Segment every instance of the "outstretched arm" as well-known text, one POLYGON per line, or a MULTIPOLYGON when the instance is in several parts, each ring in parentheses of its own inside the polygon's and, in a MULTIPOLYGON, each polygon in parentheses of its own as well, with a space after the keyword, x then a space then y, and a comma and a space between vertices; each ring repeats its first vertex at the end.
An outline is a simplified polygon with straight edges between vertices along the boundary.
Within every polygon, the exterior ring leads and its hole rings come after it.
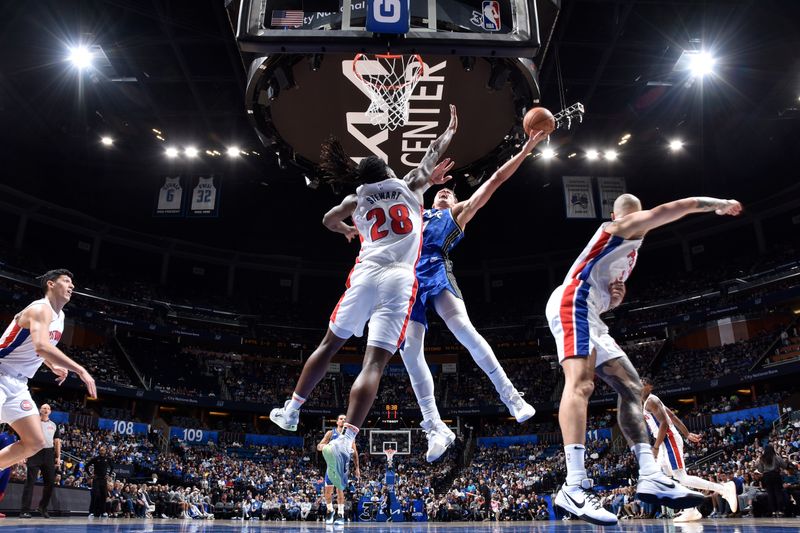
POLYGON ((429 145, 428 149, 419 166, 406 175, 404 179, 412 191, 418 191, 422 194, 431 184, 430 179, 436 164, 448 147, 457 128, 458 120, 455 106, 450 104, 451 118, 447 129, 435 140, 429 145))
POLYGON ((472 219, 479 209, 485 205, 498 188, 502 184, 516 172, 522 163, 540 141, 547 137, 543 131, 538 131, 529 135, 528 139, 519 152, 496 171, 488 180, 483 183, 469 199, 458 203, 453 208, 452 213, 460 227, 464 229, 467 223, 472 219))
POLYGON ((681 419, 670 410, 667 410, 667 414, 672 422, 684 437, 691 442, 694 443, 700 442, 702 438, 701 436, 690 432, 681 419))
POLYGON ((344 220, 352 216, 357 205, 357 196, 354 194, 350 194, 338 205, 327 212, 323 217, 322 224, 331 231, 344 234, 348 241, 359 234, 356 228, 345 223, 344 220))
POLYGON ((714 212, 718 215, 727 215, 738 216, 742 210, 741 204, 735 200, 728 200, 706 197, 691 197, 663 204, 650 210, 644 210, 629 214, 613 222, 607 226, 606 231, 626 239, 642 237, 651 230, 677 220, 689 214, 704 212, 714 212))
POLYGON ((80 379, 85 383, 90 398, 96 398, 97 394, 94 380, 87 370, 69 357, 62 351, 50 343, 49 332, 49 326, 51 319, 51 311, 43 304, 30 307, 23 312, 19 319, 19 325, 30 330, 30 334, 35 352, 48 363, 51 368, 56 367, 75 372, 80 379))

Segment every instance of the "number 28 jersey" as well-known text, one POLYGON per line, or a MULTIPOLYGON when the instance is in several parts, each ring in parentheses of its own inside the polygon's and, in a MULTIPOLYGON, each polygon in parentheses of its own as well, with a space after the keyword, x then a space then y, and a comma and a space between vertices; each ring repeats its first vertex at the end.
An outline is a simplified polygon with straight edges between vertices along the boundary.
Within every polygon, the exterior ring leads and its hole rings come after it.
POLYGON ((380 182, 362 185, 356 190, 357 205, 352 217, 361 239, 361 248, 357 262, 369 261, 382 265, 406 265, 413 268, 418 260, 422 244, 422 205, 403 179, 391 178, 380 182))

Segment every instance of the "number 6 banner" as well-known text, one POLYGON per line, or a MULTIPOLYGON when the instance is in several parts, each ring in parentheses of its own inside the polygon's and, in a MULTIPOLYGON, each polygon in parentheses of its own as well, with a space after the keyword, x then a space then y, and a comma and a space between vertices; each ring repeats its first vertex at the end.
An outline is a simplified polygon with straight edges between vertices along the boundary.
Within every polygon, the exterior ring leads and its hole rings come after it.
POLYGON ((155 216, 183 216, 185 209, 184 194, 186 189, 183 187, 184 179, 182 176, 163 176, 160 187, 157 192, 156 197, 155 216))
POLYGON ((189 210, 189 216, 208 217, 214 217, 219 216, 221 184, 221 180, 219 176, 199 176, 192 179, 192 183, 191 196, 189 210))

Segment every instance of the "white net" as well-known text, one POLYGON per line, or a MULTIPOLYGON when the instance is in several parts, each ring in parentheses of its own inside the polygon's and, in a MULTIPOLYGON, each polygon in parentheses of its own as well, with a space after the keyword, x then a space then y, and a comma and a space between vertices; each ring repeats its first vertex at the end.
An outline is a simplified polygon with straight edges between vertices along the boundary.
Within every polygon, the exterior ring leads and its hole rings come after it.
POLYGON ((366 54, 358 53, 353 60, 353 69, 355 74, 362 83, 371 101, 370 105, 366 113, 373 125, 379 126, 383 129, 393 130, 404 125, 408 121, 409 109, 409 100, 417 84, 424 73, 424 64, 422 58, 418 55, 376 54, 371 60, 366 54))
POLYGON ((396 453, 396 450, 389 448, 384 451, 385 456, 386 454, 387 460, 387 465, 391 467, 393 464, 393 460, 396 453))

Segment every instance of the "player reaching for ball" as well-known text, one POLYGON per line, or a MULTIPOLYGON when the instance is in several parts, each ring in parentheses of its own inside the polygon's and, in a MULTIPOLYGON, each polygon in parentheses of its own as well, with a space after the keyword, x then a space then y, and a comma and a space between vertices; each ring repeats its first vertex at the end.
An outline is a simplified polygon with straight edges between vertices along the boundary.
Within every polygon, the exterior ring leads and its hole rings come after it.
POLYGON ((640 378, 627 356, 608 333, 608 328, 599 317, 602 313, 620 304, 625 292, 621 288, 634 268, 643 237, 651 230, 677 220, 692 213, 713 212, 719 215, 739 215, 742 209, 738 201, 701 197, 687 198, 667 203, 648 210, 643 210, 639 199, 628 193, 615 199, 611 221, 602 224, 570 269, 562 284, 552 294, 547 304, 546 315, 550 329, 556 340, 558 355, 566 379, 558 413, 567 465, 567 479, 555 497, 554 504, 582 519, 598 525, 613 525, 618 522, 616 516, 603 508, 592 489, 592 480, 588 478, 584 462, 588 401, 594 389, 595 373, 618 393, 618 420, 619 426, 639 464, 637 496, 643 502, 680 509, 694 507, 704 499, 703 495, 688 489, 664 475, 655 461, 643 417, 640 378))
POLYGON ((422 246, 422 205, 424 192, 431 185, 443 184, 447 179, 442 172, 439 179, 434 177, 435 165, 448 146, 457 128, 457 109, 451 105, 451 121, 446 131, 430 144, 419 166, 400 180, 383 160, 375 156, 363 158, 357 166, 336 141, 328 141, 323 146, 320 178, 328 182, 356 187, 356 191, 324 215, 323 223, 329 230, 343 234, 347 238, 360 237, 361 247, 356 263, 347 279, 345 292, 332 312, 325 337, 305 363, 291 399, 270 413, 270 419, 284 429, 296 432, 301 405, 326 373, 331 359, 352 335, 361 336, 368 320, 369 329, 362 369, 351 387, 344 433, 323 447, 328 477, 337 488, 344 490, 347 484, 352 445, 376 397, 384 368, 405 338, 409 316, 417 294, 415 270, 422 246), (345 223, 351 218, 355 226, 345 223))
MULTIPOLYGON (((518 153, 502 166, 467 199, 459 202, 452 189, 442 188, 436 194, 432 208, 423 212, 424 227, 422 252, 416 270, 419 287, 416 301, 412 310, 404 347, 401 352, 415 395, 423 416, 421 426, 428 438, 427 461, 432 462, 439 458, 455 439, 453 432, 442 422, 435 402, 433 377, 424 357, 424 338, 427 326, 426 313, 429 308, 433 308, 456 338, 469 352, 476 363, 489 378, 512 415, 521 423, 531 418, 536 410, 524 400, 503 369, 489 344, 472 325, 462 296, 455 279, 449 254, 462 238, 467 225, 501 185, 512 176, 538 143, 545 138, 545 131, 531 133, 518 153)), ((454 164, 445 160, 449 164, 436 170, 446 173, 454 164)))

